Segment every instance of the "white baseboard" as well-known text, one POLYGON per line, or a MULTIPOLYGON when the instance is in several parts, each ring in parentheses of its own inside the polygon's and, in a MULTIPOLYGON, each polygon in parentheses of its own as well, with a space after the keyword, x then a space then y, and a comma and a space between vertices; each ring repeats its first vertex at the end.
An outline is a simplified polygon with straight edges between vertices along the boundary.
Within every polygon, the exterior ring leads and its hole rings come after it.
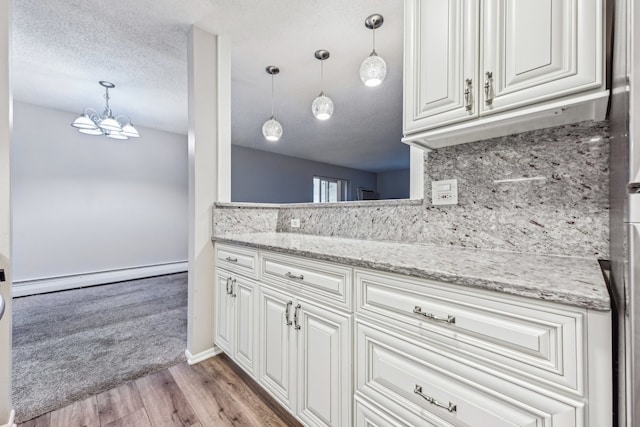
POLYGON ((15 410, 12 410, 10 413, 9 419, 7 423, 0 426, 1 427, 16 427, 15 422, 14 424, 15 416, 15 410))
POLYGON ((191 354, 190 350, 185 350, 185 355, 187 358, 188 365, 192 365, 198 363, 210 358, 218 355, 223 352, 219 347, 214 345, 211 349, 206 350, 195 355, 191 354))
POLYGON ((13 282, 12 291, 12 296, 16 297, 71 289, 142 278, 187 271, 188 267, 188 262, 177 262, 164 264, 107 271, 41 279, 21 281, 13 282))

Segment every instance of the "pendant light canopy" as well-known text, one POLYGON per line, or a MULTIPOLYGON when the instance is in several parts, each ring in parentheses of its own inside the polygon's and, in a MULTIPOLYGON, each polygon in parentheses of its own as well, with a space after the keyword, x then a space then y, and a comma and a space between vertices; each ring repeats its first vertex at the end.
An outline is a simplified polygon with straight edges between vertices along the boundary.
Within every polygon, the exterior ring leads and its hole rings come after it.
POLYGON ((378 56, 375 50, 375 30, 383 25, 384 20, 381 14, 374 14, 369 16, 365 20, 365 26, 373 31, 373 49, 371 53, 362 63, 360 69, 360 77, 364 84, 371 87, 380 85, 385 78, 387 73, 387 69, 386 62, 382 58, 378 56))
POLYGON ((280 69, 276 66, 266 66, 266 72, 271 75, 271 118, 264 123, 262 128, 262 132, 264 136, 268 141, 275 142, 281 138, 283 134, 283 129, 281 124, 275 119, 273 102, 274 100, 274 75, 279 74, 280 69))
POLYGON ((331 99, 324 94, 323 89, 323 64, 324 60, 328 59, 330 55, 329 51, 325 50, 319 50, 314 53, 316 59, 320 60, 321 64, 321 91, 318 97, 313 101, 312 106, 312 111, 315 117, 320 120, 326 120, 330 118, 333 113, 334 109, 334 105, 331 99))
POLYGON ((106 81, 99 81, 100 85, 105 88, 105 109, 101 116, 93 108, 85 108, 83 112, 71 125, 79 130, 80 133, 91 135, 104 135, 113 139, 120 139, 125 140, 131 138, 139 138, 140 134, 131 122, 130 118, 124 115, 120 115, 114 118, 112 111, 109 104, 110 97, 109 90, 116 87, 113 83, 106 81))

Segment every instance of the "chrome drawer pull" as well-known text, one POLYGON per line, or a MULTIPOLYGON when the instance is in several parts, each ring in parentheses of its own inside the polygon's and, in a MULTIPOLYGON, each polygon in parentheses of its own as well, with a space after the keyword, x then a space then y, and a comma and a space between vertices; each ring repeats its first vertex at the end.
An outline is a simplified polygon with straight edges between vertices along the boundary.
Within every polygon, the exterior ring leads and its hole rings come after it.
POLYGON ((304 276, 302 274, 298 276, 295 275, 290 272, 288 272, 284 275, 287 277, 291 279, 300 280, 304 280, 304 276))
POLYGON ((472 79, 465 79, 464 101, 465 105, 465 110, 467 111, 471 111, 472 109, 472 99, 471 95, 472 79))
POLYGON ((234 263, 238 262, 238 259, 237 258, 233 258, 229 256, 224 259, 229 262, 234 262, 234 263))
POLYGON ((286 305, 285 318, 285 322, 286 326, 291 326, 292 324, 291 320, 290 319, 290 308, 292 305, 292 301, 288 301, 286 305))
POLYGON ((230 277, 229 276, 226 280, 226 294, 228 295, 232 294, 232 291, 230 289, 230 281, 233 279, 230 277))
POLYGON ((237 297, 237 295, 234 289, 234 288, 236 284, 236 279, 232 279, 231 286, 231 294, 233 298, 237 297))
POLYGON ((421 315, 431 320, 445 322, 451 324, 455 324, 455 317, 450 315, 448 315, 446 319, 435 316, 434 314, 422 312, 422 311, 421 307, 417 306, 415 306, 412 313, 421 315))
POLYGON ((485 73, 486 77, 484 88, 485 94, 485 103, 487 106, 492 105, 493 100, 492 91, 492 82, 493 76, 492 72, 488 71, 485 73))
POLYGON ((457 412, 457 405, 450 402, 446 405, 439 402, 432 397, 422 393, 422 387, 416 384, 414 391, 414 393, 422 397, 430 403, 441 408, 445 409, 451 413, 457 412))
POLYGON ((298 322, 298 313, 301 306, 300 304, 297 304, 295 308, 294 315, 294 319, 295 329, 300 331, 301 327, 298 322))

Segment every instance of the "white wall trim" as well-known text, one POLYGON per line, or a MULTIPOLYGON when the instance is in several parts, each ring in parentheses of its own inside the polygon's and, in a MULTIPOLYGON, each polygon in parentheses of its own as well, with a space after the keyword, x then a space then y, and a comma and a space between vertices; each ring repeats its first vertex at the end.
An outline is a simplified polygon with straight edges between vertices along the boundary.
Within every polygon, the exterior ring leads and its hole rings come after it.
POLYGON ((11 410, 8 422, 0 427, 16 427, 16 424, 14 423, 15 415, 15 410, 11 410))
POLYGON ((195 354, 197 355, 192 355, 189 349, 185 350, 185 355, 187 358, 188 365, 192 365, 203 361, 216 356, 223 352, 219 347, 214 345, 215 346, 202 352, 195 354))
POLYGON ((185 262, 179 262, 106 271, 58 277, 21 281, 14 281, 12 288, 12 296, 16 297, 71 289, 129 280, 181 272, 187 271, 189 263, 185 262))

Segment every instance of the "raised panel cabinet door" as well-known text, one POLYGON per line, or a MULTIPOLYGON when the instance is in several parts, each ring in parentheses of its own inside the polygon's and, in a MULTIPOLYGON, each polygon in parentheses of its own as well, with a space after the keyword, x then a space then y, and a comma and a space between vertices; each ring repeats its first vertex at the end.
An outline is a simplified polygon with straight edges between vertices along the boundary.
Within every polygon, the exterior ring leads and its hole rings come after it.
POLYGON ((352 388, 351 381, 352 376, 351 363, 351 316, 341 314, 301 299, 295 307, 294 318, 294 327, 298 336, 297 384, 298 406, 298 416, 306 426, 342 426, 346 427, 351 425, 352 388))
POLYGON ((235 302, 235 337, 234 360, 250 374, 255 376, 256 365, 255 361, 256 353, 256 343, 257 333, 256 322, 257 318, 255 297, 256 293, 256 285, 252 280, 237 277, 234 288, 235 302))
POLYGON ((215 320, 215 344, 219 347, 226 353, 233 357, 233 345, 234 328, 235 324, 234 319, 234 302, 231 290, 233 279, 232 274, 218 270, 216 273, 216 290, 215 295, 216 299, 215 304, 216 309, 215 320))
POLYGON ((404 128, 405 134, 467 120, 478 116, 477 97, 479 87, 477 65, 479 2, 474 0, 405 0, 405 45, 404 128))
POLYGON ((480 106, 482 115, 553 99, 601 86, 603 81, 602 38, 603 7, 602 0, 486 0, 483 5, 480 77, 483 81, 480 106))
POLYGON ((289 295, 261 285, 259 297, 260 304, 259 335, 260 346, 259 355, 259 382, 282 404, 295 412, 295 350, 295 331, 293 327, 293 308, 295 300, 289 295))

